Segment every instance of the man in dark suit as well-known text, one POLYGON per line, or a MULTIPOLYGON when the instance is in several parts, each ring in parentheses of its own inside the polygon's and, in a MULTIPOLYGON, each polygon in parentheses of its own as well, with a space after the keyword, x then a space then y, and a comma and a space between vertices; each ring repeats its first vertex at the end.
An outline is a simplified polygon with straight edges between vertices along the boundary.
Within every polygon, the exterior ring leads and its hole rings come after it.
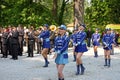
POLYGON ((86 31, 87 35, 87 46, 90 47, 91 47, 91 42, 92 32, 90 28, 89 28, 87 32, 86 31))
POLYGON ((36 30, 35 33, 35 38, 36 36, 35 40, 37 44, 37 54, 41 54, 42 46, 41 48, 42 43, 40 39, 37 38, 42 31, 42 28, 40 28, 36 30))
POLYGON ((18 52, 19 44, 18 46, 19 42, 18 39, 19 33, 16 28, 17 27, 13 27, 12 35, 11 33, 10 36, 11 34, 12 44, 11 42, 12 46, 12 58, 13 60, 17 60, 18 58, 18 52))
POLYGON ((32 27, 29 29, 28 36, 28 57, 33 57, 33 52, 35 39, 34 31, 32 27))
POLYGON ((7 53, 7 46, 8 34, 7 29, 4 28, 3 31, 1 38, 2 46, 2 52, 3 56, 0 58, 7 58, 8 54, 7 53))
POLYGON ((8 48, 7 46, 8 50, 9 55, 12 55, 12 36, 11 38, 12 31, 12 27, 10 25, 8 28, 8 34, 9 32, 8 37, 8 48))
POLYGON ((18 26, 19 38, 18 36, 19 44, 19 51, 18 55, 21 56, 23 55, 22 51, 23 53, 23 45, 24 35, 24 31, 21 26, 18 26))

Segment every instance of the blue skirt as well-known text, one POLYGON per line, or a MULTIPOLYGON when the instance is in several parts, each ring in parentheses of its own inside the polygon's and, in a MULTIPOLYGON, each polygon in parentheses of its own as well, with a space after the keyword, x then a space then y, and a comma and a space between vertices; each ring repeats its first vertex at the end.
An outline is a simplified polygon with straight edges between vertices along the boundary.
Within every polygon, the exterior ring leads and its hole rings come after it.
POLYGON ((55 60, 55 63, 58 64, 67 64, 68 62, 68 54, 67 53, 63 53, 61 54, 57 54, 57 56, 55 60))
POLYGON ((50 41, 46 42, 47 41, 43 41, 43 43, 42 47, 45 48, 50 48, 50 41))
POLYGON ((111 45, 109 48, 107 47, 102 48, 105 50, 112 50, 112 46, 111 45))
POLYGON ((82 44, 84 45, 79 45, 75 47, 75 52, 79 53, 77 52, 83 52, 81 53, 88 51, 86 44, 82 44))
POLYGON ((95 41, 93 42, 93 46, 99 46, 101 44, 99 42, 95 41))

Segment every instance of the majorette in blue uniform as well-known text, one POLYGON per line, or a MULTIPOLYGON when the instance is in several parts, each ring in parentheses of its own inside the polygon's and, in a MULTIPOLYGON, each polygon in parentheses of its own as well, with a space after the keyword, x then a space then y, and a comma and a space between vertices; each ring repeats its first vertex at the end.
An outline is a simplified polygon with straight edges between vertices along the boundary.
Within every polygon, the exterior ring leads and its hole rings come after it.
MULTIPOLYGON (((72 45, 75 41, 75 37, 78 30, 77 28, 74 28, 72 35, 71 34, 70 39, 72 43, 72 45)), ((72 61, 76 61, 76 57, 75 48, 73 45, 73 54, 74 60, 72 61)))
POLYGON ((75 39, 76 33, 74 32, 78 30, 75 29, 73 33, 70 37, 70 40, 71 38, 72 42, 75 42, 75 39))
POLYGON ((83 52, 81 53, 88 51, 88 48, 87 50, 85 39, 87 35, 86 36, 86 32, 82 31, 78 31, 75 36, 75 42, 73 44, 75 47, 75 52, 80 53, 78 52, 83 52))
POLYGON ((57 37, 55 39, 55 45, 53 50, 55 51, 55 56, 56 54, 55 61, 58 73, 58 80, 64 80, 64 76, 62 72, 63 72, 63 69, 66 63, 67 65, 68 61, 68 52, 69 38, 66 34, 66 31, 67 29, 65 25, 61 25, 59 28, 59 33, 57 37))
POLYGON ((85 31, 84 33, 84 29, 87 27, 83 24, 81 24, 78 28, 78 32, 76 33, 75 38, 74 47, 75 45, 76 58, 77 70, 76 75, 79 75, 80 73, 80 66, 81 68, 81 75, 85 74, 84 73, 85 68, 84 67, 82 62, 80 58, 81 58, 83 53, 87 51, 88 51, 85 41, 86 36, 87 36, 85 31))
POLYGON ((114 30, 111 30, 111 35, 113 36, 113 40, 112 45, 111 55, 114 55, 114 45, 116 44, 115 39, 115 34, 114 30))
POLYGON ((110 51, 112 50, 112 46, 113 40, 114 39, 113 35, 111 35, 110 31, 112 30, 109 28, 107 29, 106 30, 106 35, 105 33, 102 39, 103 45, 103 47, 105 51, 104 50, 105 54, 105 65, 103 66, 107 66, 110 67, 110 59, 111 61, 110 56, 110 51), (107 62, 107 60, 108 60, 108 61, 107 62))
POLYGON ((101 44, 99 43, 100 39, 100 34, 98 33, 98 29, 96 29, 96 32, 92 34, 92 39, 94 51, 94 57, 98 57, 98 54, 97 47, 101 44))
MULTIPOLYGON (((99 46, 101 44, 99 42, 100 38, 100 34, 98 33, 93 33, 92 37, 93 45, 94 46, 99 46)), ((96 31, 98 31, 97 29, 96 31)))
MULTIPOLYGON (((38 37, 40 40, 42 37, 43 42, 42 47, 45 48, 50 48, 50 41, 49 36, 50 38, 50 34, 49 30, 43 30, 39 36, 38 37)), ((46 26, 48 28, 49 27, 46 23, 44 26, 46 26)))
POLYGON ((42 40, 42 48, 43 46, 42 54, 45 60, 45 65, 42 67, 48 67, 49 62, 48 61, 47 57, 48 51, 50 47, 50 41, 49 36, 50 38, 50 33, 48 27, 49 29, 49 25, 48 24, 44 24, 43 28, 44 26, 44 30, 40 33, 41 34, 37 37, 42 40))
POLYGON ((112 30, 111 34, 113 37, 113 42, 111 43, 116 44, 115 41, 115 34, 113 30, 112 30))
POLYGON ((106 35, 105 33, 102 39, 102 40, 104 47, 105 50, 111 50, 112 49, 113 37, 110 33, 108 35, 106 32, 106 35))
MULTIPOLYGON (((68 63, 68 51, 69 37, 68 36, 64 34, 63 36, 58 35, 55 39, 55 49, 54 47, 55 52, 57 55, 56 60, 55 58, 55 63, 58 64, 64 64, 68 63)), ((65 29, 66 31, 66 29, 64 25, 62 25, 61 24, 60 29, 65 29)))

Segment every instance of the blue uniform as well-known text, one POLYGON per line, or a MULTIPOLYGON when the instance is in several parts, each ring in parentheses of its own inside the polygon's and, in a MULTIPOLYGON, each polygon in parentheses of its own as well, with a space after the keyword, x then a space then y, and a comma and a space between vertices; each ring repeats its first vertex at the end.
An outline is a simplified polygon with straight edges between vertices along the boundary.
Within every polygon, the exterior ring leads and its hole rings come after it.
POLYGON ((81 31, 83 32, 77 32, 75 36, 75 40, 74 45, 76 45, 75 48, 75 52, 78 52, 76 53, 80 52, 84 52, 88 51, 85 41, 86 36, 87 36, 85 32, 81 31))
POLYGON ((43 43, 42 47, 45 48, 50 48, 50 41, 49 36, 50 38, 50 34, 49 30, 45 30, 47 31, 42 31, 42 32, 38 37, 38 38, 42 38, 43 39, 43 43))
POLYGON ((99 46, 101 44, 99 42, 100 38, 100 34, 98 33, 96 34, 95 32, 92 36, 93 45, 95 46, 99 46))
POLYGON ((76 33, 73 33, 70 37, 71 40, 72 38, 72 42, 75 42, 75 39, 76 33))
POLYGON ((109 34, 105 34, 102 39, 102 40, 104 47, 105 50, 111 50, 112 48, 113 39, 113 35, 109 34))
POLYGON ((55 58, 55 63, 58 64, 67 64, 68 62, 68 51, 69 37, 65 35, 63 36, 59 36, 55 38, 55 49, 54 47, 55 52, 57 55, 56 60, 55 58))
POLYGON ((111 36, 113 36, 113 42, 111 43, 116 44, 115 39, 115 33, 111 33, 111 36))

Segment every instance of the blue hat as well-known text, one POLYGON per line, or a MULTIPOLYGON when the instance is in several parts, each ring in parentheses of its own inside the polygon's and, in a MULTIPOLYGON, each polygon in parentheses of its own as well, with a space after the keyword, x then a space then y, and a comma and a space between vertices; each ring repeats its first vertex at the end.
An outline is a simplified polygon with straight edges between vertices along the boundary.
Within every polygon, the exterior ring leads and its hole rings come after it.
POLYGON ((111 28, 106 28, 106 31, 111 31, 111 28))
POLYGON ((86 28, 85 24, 81 24, 80 26, 84 27, 86 30, 86 28))
POLYGON ((59 28, 59 29, 66 30, 67 30, 67 29, 65 25, 61 25, 59 28))
POLYGON ((48 28, 50 26, 48 24, 44 24, 43 26, 48 28))

